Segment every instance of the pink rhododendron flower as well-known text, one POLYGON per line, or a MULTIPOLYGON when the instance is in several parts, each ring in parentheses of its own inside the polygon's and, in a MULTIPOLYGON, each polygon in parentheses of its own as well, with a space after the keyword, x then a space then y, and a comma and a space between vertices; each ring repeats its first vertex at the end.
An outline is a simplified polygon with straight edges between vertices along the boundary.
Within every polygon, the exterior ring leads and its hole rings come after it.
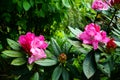
POLYGON ((92 4, 92 9, 97 10, 107 10, 109 6, 108 5, 107 3, 102 1, 103 0, 94 0, 94 2, 92 4))
POLYGON ((22 35, 20 36, 18 41, 19 43, 22 47, 29 55, 30 56, 28 60, 28 61, 30 64, 37 60, 41 59, 42 58, 46 58, 46 55, 44 51, 47 47, 48 45, 45 41, 44 36, 43 35, 37 36, 34 35, 34 33, 29 32, 25 35, 22 35))
POLYGON ((106 32, 102 31, 100 31, 100 26, 96 25, 98 24, 91 23, 85 27, 85 31, 83 32, 79 35, 78 36, 78 37, 81 41, 82 39, 84 44, 89 44, 93 46, 93 47, 95 51, 98 47, 99 42, 106 43, 110 40, 109 39, 106 35, 106 32))
POLYGON ((35 37, 35 35, 33 33, 29 32, 25 35, 22 35, 20 36, 18 41, 19 43, 26 52, 30 55, 31 55, 30 51, 31 47, 31 43, 35 37))

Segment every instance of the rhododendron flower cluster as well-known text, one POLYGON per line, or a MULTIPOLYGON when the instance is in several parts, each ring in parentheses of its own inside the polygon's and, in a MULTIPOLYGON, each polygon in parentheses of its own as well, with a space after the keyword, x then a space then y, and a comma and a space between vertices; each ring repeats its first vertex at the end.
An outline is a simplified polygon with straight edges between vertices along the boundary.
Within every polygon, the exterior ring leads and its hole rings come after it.
POLYGON ((20 36, 18 41, 19 43, 22 47, 27 53, 30 57, 29 58, 28 60, 29 64, 33 63, 33 62, 42 58, 46 58, 46 55, 44 51, 47 47, 48 45, 45 41, 44 36, 43 35, 37 36, 34 35, 36 34, 29 32, 25 35, 22 35, 20 36))
POLYGON ((107 10, 109 6, 106 2, 104 2, 101 0, 94 0, 94 2, 92 4, 92 9, 97 10, 107 10))
POLYGON ((100 31, 100 26, 96 24, 92 23, 88 24, 85 28, 85 31, 78 35, 78 39, 82 40, 84 44, 89 44, 93 46, 93 47, 95 51, 98 47, 98 44, 101 43, 105 43, 106 44, 110 39, 106 36, 106 32, 104 31, 100 31))

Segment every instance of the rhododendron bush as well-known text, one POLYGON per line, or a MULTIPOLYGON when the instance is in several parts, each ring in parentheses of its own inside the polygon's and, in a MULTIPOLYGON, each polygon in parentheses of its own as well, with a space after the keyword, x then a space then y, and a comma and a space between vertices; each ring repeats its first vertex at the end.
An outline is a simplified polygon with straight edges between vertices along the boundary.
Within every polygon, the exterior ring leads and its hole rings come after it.
MULTIPOLYGON (((51 36, 47 36, 41 32, 37 32, 37 35, 33 30, 28 32, 22 33, 18 36, 17 40, 12 40, 14 39, 6 38, 8 47, 2 51, 1 58, 8 62, 7 65, 12 66, 12 69, 9 75, 8 80, 120 80, 120 77, 118 77, 120 72, 120 11, 119 9, 120 5, 120 1, 118 0, 93 0, 93 1, 90 8, 94 11, 95 11, 94 19, 90 19, 92 20, 87 23, 88 24, 84 23, 84 28, 82 24, 80 27, 76 27, 72 26, 69 24, 67 28, 70 31, 69 34, 65 33, 63 37, 51 36), (116 74, 118 75, 116 78, 116 74)), ((65 4, 64 0, 62 0, 63 3, 65 7, 70 8, 69 4, 65 4)), ((27 11, 28 7, 24 9, 27 11)), ((2 79, 4 78, 0 78, 0 80, 2 79)), ((87 22, 87 17, 86 20, 87 22)))

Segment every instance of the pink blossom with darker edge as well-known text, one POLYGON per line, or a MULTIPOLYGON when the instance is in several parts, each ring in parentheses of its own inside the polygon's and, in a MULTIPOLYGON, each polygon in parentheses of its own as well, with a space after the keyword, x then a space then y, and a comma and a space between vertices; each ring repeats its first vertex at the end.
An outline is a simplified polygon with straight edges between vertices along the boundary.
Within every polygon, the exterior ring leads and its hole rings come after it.
POLYGON ((92 4, 92 9, 97 10, 106 10, 110 7, 109 6, 104 0, 104 2, 101 0, 94 0, 94 2, 92 4))

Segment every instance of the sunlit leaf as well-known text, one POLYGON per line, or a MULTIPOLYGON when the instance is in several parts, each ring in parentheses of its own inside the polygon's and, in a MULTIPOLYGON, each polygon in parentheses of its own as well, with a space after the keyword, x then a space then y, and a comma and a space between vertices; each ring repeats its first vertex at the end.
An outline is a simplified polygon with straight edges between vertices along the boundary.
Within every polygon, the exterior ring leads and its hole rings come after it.
POLYGON ((22 57, 23 55, 24 54, 18 51, 8 50, 6 50, 2 52, 4 54, 10 57, 22 57))
POLYGON ((82 44, 78 39, 74 38, 69 38, 68 40, 73 46, 78 47, 82 46, 82 44))
POLYGON ((75 35, 76 35, 76 37, 80 34, 83 32, 77 28, 75 28, 75 29, 69 26, 68 25, 69 30, 75 35))
POLYGON ((118 44, 116 45, 120 47, 120 42, 119 41, 115 41, 115 43, 118 44))
POLYGON ((70 8, 71 7, 69 1, 70 0, 62 0, 63 5, 68 8, 70 8))
POLYGON ((19 66, 25 64, 26 62, 27 61, 23 58, 15 58, 17 59, 13 59, 11 63, 11 65, 19 66))
POLYGON ((28 11, 29 10, 31 6, 29 2, 25 0, 23 3, 23 7, 25 11, 28 11))

